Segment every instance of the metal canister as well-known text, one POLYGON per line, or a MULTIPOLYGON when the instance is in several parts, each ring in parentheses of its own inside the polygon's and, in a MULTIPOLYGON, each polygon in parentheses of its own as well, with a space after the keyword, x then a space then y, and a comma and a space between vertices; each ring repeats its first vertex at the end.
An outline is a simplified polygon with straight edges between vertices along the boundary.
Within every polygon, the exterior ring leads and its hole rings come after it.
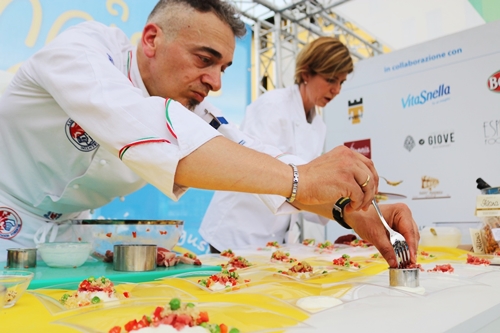
POLYGON ((151 271, 156 269, 157 246, 152 244, 122 244, 120 245, 114 245, 113 264, 114 271, 151 271))
POLYGON ((419 287, 419 274, 420 270, 418 268, 410 269, 404 269, 390 268, 389 271, 390 286, 397 287, 413 287, 411 288, 419 287))
POLYGON ((37 248, 12 248, 7 250, 7 264, 6 268, 29 268, 36 267, 37 248))

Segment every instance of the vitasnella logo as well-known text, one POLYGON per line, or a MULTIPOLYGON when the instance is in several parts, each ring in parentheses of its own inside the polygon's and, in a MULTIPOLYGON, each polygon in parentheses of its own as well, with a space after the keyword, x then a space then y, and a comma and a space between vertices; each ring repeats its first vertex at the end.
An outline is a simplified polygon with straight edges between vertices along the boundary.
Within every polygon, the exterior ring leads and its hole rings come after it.
POLYGON ((407 97, 401 99, 403 109, 419 105, 423 105, 430 101, 435 102, 433 103, 443 102, 449 99, 449 97, 451 90, 449 85, 441 84, 437 89, 433 90, 423 90, 418 94, 414 95, 410 93, 407 97))

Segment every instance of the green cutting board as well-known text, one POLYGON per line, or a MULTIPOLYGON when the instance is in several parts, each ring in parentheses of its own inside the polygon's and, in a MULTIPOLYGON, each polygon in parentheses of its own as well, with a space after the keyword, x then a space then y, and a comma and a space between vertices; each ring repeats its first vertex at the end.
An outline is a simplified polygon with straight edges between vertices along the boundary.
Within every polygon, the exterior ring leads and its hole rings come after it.
MULTIPOLYGON (((206 276, 215 271, 220 272, 221 266, 214 266, 200 265, 202 266, 189 265, 180 263, 172 267, 157 267, 155 271, 137 272, 128 272, 114 271, 112 263, 96 262, 85 262, 82 266, 75 268, 53 268, 48 266, 43 262, 38 259, 36 268, 21 269, 36 273, 28 288, 29 289, 36 289, 58 284, 73 282, 79 282, 91 276, 97 277, 104 276, 108 278, 112 281, 128 282, 135 283, 151 281, 165 277, 184 273, 193 276, 206 276)), ((1 267, 6 266, 6 262, 0 262, 1 267)))

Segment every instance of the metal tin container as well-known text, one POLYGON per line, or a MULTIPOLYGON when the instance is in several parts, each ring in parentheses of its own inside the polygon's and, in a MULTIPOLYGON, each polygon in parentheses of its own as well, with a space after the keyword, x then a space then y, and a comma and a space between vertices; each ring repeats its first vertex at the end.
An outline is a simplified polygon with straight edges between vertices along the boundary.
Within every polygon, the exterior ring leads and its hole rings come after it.
POLYGON ((12 248, 7 250, 7 264, 6 268, 29 268, 36 267, 37 248, 12 248))
POLYGON ((151 271, 156 269, 157 246, 152 244, 122 244, 118 245, 114 245, 113 268, 117 271, 151 271))
POLYGON ((418 268, 412 269, 404 269, 390 268, 389 271, 390 286, 397 287, 413 287, 411 288, 419 287, 419 274, 420 270, 418 268))

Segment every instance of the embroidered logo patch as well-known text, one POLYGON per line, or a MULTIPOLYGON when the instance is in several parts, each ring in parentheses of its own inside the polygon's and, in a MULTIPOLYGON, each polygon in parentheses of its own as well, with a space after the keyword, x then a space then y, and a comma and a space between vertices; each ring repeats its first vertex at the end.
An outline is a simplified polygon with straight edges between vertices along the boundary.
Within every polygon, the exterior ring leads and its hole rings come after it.
POLYGON ((88 152, 94 150, 99 147, 99 144, 89 135, 75 122, 69 118, 65 125, 65 131, 68 138, 73 145, 79 150, 84 152, 88 152))
POLYGON ((50 220, 56 220, 58 219, 63 215, 60 213, 49 212, 51 211, 48 212, 42 216, 44 216, 44 217, 50 220))
POLYGON ((0 239, 11 239, 17 235, 20 231, 22 227, 22 221, 19 215, 13 210, 9 208, 5 207, 0 207, 0 239))

